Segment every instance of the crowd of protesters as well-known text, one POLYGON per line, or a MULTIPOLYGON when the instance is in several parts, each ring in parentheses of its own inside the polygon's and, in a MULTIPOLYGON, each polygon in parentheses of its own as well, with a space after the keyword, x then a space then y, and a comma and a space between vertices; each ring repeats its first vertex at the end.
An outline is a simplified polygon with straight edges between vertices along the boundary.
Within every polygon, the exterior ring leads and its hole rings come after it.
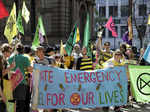
MULTIPOLYGON (((59 47, 48 46, 41 46, 37 47, 35 51, 31 49, 31 47, 27 45, 23 45, 20 43, 14 46, 12 46, 6 43, 1 46, 0 65, 0 112, 9 112, 8 108, 12 108, 10 106, 14 107, 14 111, 11 110, 11 112, 29 112, 30 110, 38 112, 38 109, 34 108, 34 110, 31 105, 32 89, 31 87, 32 83, 32 75, 33 67, 34 63, 45 65, 50 65, 56 67, 67 69, 81 70, 86 71, 91 71, 96 69, 100 69, 117 66, 123 66, 131 64, 138 65, 149 65, 143 60, 142 56, 144 52, 144 48, 142 48, 139 52, 136 47, 130 46, 126 44, 121 44, 119 49, 112 51, 110 47, 110 42, 105 42, 103 46, 101 42, 101 37, 99 37, 97 42, 94 46, 92 50, 92 57, 87 56, 87 50, 85 46, 81 48, 80 44, 75 44, 73 51, 71 56, 68 56, 64 48, 64 50, 63 55, 60 54, 60 50, 59 47), (12 72, 14 72, 18 67, 21 71, 24 77, 21 83, 13 90, 11 85, 11 81, 10 80, 12 72)), ((117 106, 113 108, 115 112, 121 112, 120 107, 117 106)), ((53 112, 58 111, 54 109, 46 109, 42 111, 49 112, 53 112)), ((103 111, 107 112, 109 111, 109 107, 103 107, 103 111)), ((131 96, 130 92, 129 92, 129 96, 131 96)), ((128 75, 128 80, 130 80, 128 75)), ((129 91, 130 91, 130 85, 129 87, 129 91)))

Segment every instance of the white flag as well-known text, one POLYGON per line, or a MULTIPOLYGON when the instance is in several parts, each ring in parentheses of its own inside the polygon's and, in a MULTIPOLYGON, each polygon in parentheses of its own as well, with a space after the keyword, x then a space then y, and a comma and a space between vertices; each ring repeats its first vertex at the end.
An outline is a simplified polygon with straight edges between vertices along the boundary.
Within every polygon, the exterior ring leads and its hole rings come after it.
POLYGON ((30 22, 29 21, 30 16, 30 12, 28 10, 26 6, 25 1, 23 1, 22 14, 23 19, 24 18, 26 23, 30 22))

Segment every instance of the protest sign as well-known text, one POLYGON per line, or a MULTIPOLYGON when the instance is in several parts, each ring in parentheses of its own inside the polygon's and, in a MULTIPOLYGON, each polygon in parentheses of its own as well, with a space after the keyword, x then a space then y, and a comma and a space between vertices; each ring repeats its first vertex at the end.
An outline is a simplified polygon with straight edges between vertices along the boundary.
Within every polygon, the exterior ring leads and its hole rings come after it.
POLYGON ((150 70, 149 66, 138 66, 130 65, 129 68, 130 77, 132 90, 132 93, 136 100, 136 101, 141 102, 149 102, 150 100, 150 70))
POLYGON ((106 69, 97 70, 93 71, 85 71, 69 70, 56 68, 48 66, 43 66, 36 64, 34 66, 34 95, 33 100, 34 100, 34 104, 32 105, 37 105, 38 108, 93 108, 97 107, 123 105, 127 103, 127 82, 126 71, 125 67, 118 67, 106 69), (34 99, 37 96, 38 99, 34 99))

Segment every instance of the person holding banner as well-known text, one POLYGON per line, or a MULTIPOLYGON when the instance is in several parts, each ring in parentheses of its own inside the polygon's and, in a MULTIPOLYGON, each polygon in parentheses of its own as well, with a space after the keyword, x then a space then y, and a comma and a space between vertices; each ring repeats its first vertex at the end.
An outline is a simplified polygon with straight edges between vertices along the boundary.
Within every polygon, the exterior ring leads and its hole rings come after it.
MULTIPOLYGON (((51 58, 50 58, 46 56, 45 55, 45 51, 43 46, 38 46, 36 49, 36 56, 34 60, 34 63, 43 65, 47 66, 45 65, 50 65, 55 66, 56 65, 51 58)), ((40 111, 38 110, 40 109, 35 108, 37 107, 32 106, 32 110, 36 112, 40 111)), ((53 109, 44 109, 44 112, 47 111, 45 112, 49 111, 47 112, 53 112, 53 109)), ((34 90, 33 89, 33 91, 34 91, 34 90)))
MULTIPOLYGON (((118 49, 114 52, 114 53, 112 58, 107 61, 104 63, 103 62, 103 67, 106 68, 114 67, 117 66, 121 66, 125 65, 124 58, 124 56, 122 52, 118 49)), ((117 112, 122 112, 120 109, 120 107, 116 106, 115 105, 114 111, 117 112)), ((106 110, 104 111, 108 111, 110 109, 106 107, 102 109, 106 110)))

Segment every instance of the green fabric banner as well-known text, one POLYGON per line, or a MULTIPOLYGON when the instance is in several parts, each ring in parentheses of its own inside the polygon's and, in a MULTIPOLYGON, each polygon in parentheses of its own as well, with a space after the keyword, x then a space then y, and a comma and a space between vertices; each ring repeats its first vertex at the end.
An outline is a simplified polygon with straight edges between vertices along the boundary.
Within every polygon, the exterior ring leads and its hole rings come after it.
POLYGON ((84 37, 83 46, 87 48, 89 44, 90 36, 90 17, 88 12, 87 14, 86 25, 85 26, 84 33, 84 37))
POLYGON ((65 50, 67 52, 68 56, 71 56, 72 51, 74 46, 76 42, 77 26, 77 24, 75 24, 75 25, 69 37, 69 38, 66 43, 65 50))
POLYGON ((43 37, 44 36, 46 35, 43 23, 42 18, 40 15, 38 19, 38 24, 37 25, 35 34, 34 39, 32 43, 32 49, 35 50, 36 50, 36 49, 40 44, 40 40, 39 37, 40 39, 39 34, 39 29, 41 32, 43 37))
POLYGON ((22 21, 21 10, 19 10, 17 21, 17 27, 18 31, 24 35, 24 29, 22 23, 22 21))
POLYGON ((91 34, 90 27, 90 17, 88 12, 87 14, 87 18, 85 27, 84 32, 84 37, 83 46, 87 48, 87 55, 92 58, 92 54, 91 43, 90 38, 91 34))
POLYGON ((131 85, 132 93, 137 102, 143 102, 145 103, 150 101, 150 67, 148 66, 138 66, 130 65, 129 68, 130 77, 131 85))
POLYGON ((40 29, 43 36, 45 36, 46 35, 44 27, 43 21, 41 16, 39 16, 38 23, 40 25, 40 29))

